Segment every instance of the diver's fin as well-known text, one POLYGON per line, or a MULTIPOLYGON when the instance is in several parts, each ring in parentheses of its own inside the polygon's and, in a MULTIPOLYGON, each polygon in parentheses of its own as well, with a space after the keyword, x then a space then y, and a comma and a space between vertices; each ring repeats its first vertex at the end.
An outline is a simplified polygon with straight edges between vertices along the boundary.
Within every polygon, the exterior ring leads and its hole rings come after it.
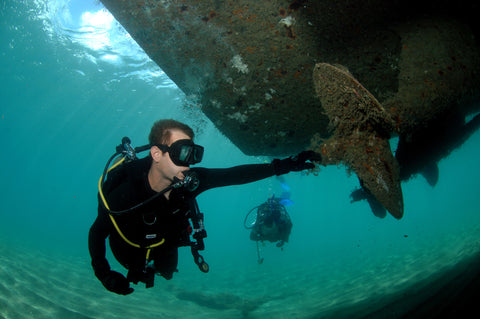
POLYGON ((367 90, 349 73, 329 64, 321 63, 315 66, 313 77, 316 91, 329 118, 335 130, 332 137, 315 147, 316 151, 322 154, 322 164, 326 165, 343 163, 357 174, 363 185, 388 211, 395 218, 400 219, 403 215, 403 197, 400 182, 398 165, 391 151, 389 143, 389 133, 394 131, 395 126, 390 116, 372 94, 367 90))

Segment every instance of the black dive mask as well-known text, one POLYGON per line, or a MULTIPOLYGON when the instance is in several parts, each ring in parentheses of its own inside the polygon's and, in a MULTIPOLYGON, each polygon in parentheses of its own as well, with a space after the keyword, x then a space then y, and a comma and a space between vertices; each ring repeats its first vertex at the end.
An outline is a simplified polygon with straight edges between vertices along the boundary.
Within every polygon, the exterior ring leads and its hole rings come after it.
POLYGON ((160 144, 155 144, 160 150, 164 152, 168 152, 171 159, 174 164, 178 166, 189 166, 201 162, 203 157, 204 149, 202 146, 194 144, 192 140, 188 139, 182 139, 173 143, 170 147, 166 145, 160 144))

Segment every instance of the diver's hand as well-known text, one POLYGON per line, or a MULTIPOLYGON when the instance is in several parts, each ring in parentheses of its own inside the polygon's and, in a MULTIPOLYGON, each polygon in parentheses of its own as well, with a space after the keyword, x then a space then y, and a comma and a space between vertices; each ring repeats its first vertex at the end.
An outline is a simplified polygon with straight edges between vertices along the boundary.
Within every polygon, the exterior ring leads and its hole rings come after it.
POLYGON ((134 289, 130 287, 129 282, 123 275, 117 272, 113 271, 110 270, 101 280, 102 283, 106 289, 112 292, 123 295, 127 295, 133 292, 135 290, 134 289))
POLYGON ((295 156, 280 160, 275 158, 272 162, 274 167, 274 171, 276 175, 281 175, 293 171, 300 171, 308 169, 312 169, 316 166, 311 161, 321 161, 321 155, 313 151, 303 151, 296 156, 295 156))

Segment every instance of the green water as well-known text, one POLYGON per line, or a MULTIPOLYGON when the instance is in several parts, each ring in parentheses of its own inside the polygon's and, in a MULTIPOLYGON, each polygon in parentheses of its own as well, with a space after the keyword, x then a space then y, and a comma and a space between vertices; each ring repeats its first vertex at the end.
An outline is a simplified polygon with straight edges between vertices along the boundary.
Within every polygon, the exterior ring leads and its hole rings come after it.
MULTIPOLYGON (((206 275, 198 271, 188 250, 182 250, 179 263, 179 271, 169 283, 159 276, 153 289, 135 286, 135 293, 126 297, 107 292, 92 274, 87 247, 87 232, 96 215, 97 182, 106 161, 123 136, 129 136, 134 145, 145 145, 152 122, 161 118, 174 118, 192 126, 197 134, 197 142, 206 148, 203 167, 226 167, 246 163, 261 163, 272 159, 245 156, 218 131, 201 112, 135 44, 115 21, 105 20, 108 15, 105 11, 103 23, 92 26, 95 21, 85 16, 83 25, 79 18, 83 12, 97 13, 103 7, 91 1, 33 1, 5 0, 0 3, 0 135, 1 139, 0 164, 0 318, 143 318, 147 315, 162 318, 316 318, 330 315, 332 311, 384 298, 418 283, 476 253, 479 249, 480 133, 476 133, 460 148, 439 163, 440 178, 436 188, 431 188, 421 176, 404 183, 405 217, 399 221, 389 216, 384 219, 375 218, 366 203, 351 204, 348 195, 358 184, 358 178, 348 175, 343 167, 324 167, 318 176, 291 173, 285 177, 295 204, 287 208, 294 224, 290 240, 282 252, 271 243, 262 247, 263 265, 257 265, 256 247, 242 223, 246 213, 272 195, 282 193, 280 180, 273 178, 247 185, 210 190, 197 199, 205 216, 208 235, 204 256, 212 269, 206 275)), ((109 256, 112 266, 120 272, 122 268, 109 256)))

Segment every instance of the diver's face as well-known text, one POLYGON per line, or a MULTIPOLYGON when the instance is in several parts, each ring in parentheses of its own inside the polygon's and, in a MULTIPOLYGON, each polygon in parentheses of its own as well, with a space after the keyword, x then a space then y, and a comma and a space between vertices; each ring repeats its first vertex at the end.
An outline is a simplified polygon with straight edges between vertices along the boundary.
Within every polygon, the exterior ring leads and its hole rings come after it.
MULTIPOLYGON (((163 152, 159 151, 162 153, 160 159, 159 164, 159 168, 164 176, 168 179, 172 181, 174 177, 180 178, 179 179, 183 180, 185 176, 184 176, 182 172, 190 168, 187 166, 178 166, 172 161, 170 156, 168 152, 163 152)), ((171 146, 175 142, 179 140, 186 139, 190 139, 190 137, 186 134, 180 130, 171 130, 171 137, 168 146, 171 146)))

